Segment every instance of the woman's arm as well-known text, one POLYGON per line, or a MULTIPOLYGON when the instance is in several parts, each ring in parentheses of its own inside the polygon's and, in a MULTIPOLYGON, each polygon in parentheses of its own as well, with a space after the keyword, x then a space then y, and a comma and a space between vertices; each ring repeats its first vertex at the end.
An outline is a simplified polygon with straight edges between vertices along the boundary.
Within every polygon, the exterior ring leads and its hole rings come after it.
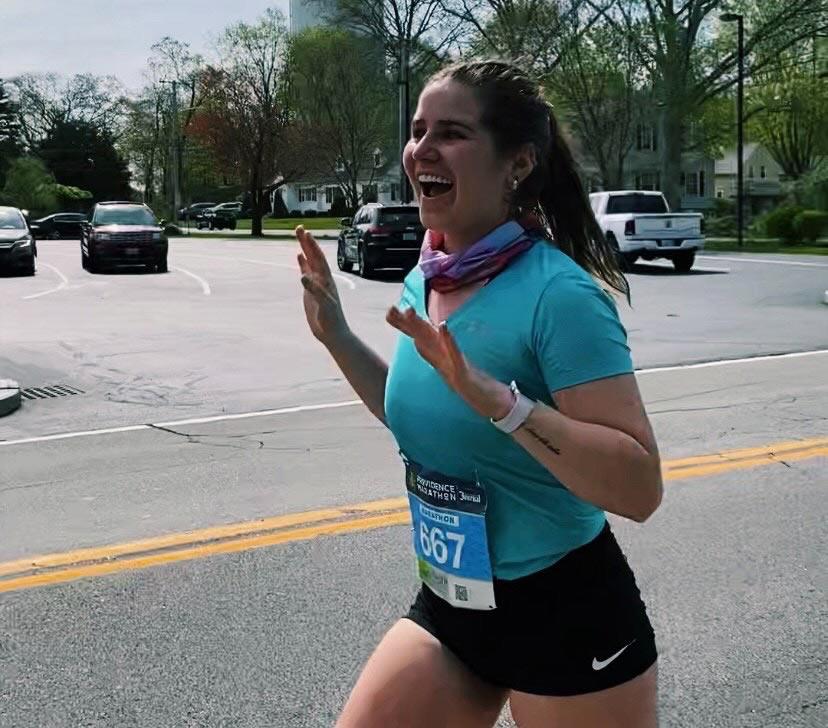
MULTIPOLYGON (((661 502, 663 488, 658 448, 633 374, 625 374, 569 388, 554 394, 558 410, 540 403, 536 405, 524 424, 512 434, 515 439, 575 495, 607 511, 642 522, 653 513, 661 502)), ((502 405, 496 412, 501 418, 504 414, 502 405)))
POLYGON ((349 329, 325 343, 326 347, 347 380, 367 407, 382 423, 386 425, 384 405, 385 391, 388 369, 388 364, 349 329))

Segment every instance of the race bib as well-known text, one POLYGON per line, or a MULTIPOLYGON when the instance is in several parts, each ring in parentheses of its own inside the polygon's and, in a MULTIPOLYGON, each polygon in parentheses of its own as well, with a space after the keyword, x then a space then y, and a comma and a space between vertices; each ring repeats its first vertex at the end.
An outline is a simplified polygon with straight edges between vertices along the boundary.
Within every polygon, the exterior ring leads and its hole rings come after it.
POLYGON ((453 478, 425 468, 404 458, 406 469, 406 482, 412 518, 414 547, 417 559, 418 576, 431 591, 454 606, 478 610, 495 609, 495 603, 492 572, 485 524, 486 498, 485 489, 478 483, 453 478))

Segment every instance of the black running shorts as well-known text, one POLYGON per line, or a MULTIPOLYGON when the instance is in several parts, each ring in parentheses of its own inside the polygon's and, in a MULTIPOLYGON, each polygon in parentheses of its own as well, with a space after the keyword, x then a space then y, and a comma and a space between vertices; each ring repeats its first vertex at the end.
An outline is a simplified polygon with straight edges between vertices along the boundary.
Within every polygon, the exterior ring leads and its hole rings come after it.
POLYGON ((591 542, 571 552, 550 567, 516 580, 494 580, 496 610, 478 611, 453 607, 422 586, 407 616, 437 638, 480 678, 496 686, 537 695, 568 696, 603 690, 631 680, 648 669, 657 659, 654 634, 632 572, 607 523, 601 533, 591 542))

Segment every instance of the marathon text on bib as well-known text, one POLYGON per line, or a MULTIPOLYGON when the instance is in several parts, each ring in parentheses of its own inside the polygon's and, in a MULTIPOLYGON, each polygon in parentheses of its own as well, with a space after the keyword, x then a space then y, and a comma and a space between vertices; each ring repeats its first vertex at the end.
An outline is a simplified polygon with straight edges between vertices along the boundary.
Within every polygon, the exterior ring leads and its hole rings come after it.
POLYGON ((406 469, 406 482, 412 518, 414 547, 417 559, 419 577, 431 591, 454 606, 478 610, 495 609, 495 603, 492 572, 485 524, 486 498, 485 489, 478 483, 453 478, 425 468, 404 458, 406 469))

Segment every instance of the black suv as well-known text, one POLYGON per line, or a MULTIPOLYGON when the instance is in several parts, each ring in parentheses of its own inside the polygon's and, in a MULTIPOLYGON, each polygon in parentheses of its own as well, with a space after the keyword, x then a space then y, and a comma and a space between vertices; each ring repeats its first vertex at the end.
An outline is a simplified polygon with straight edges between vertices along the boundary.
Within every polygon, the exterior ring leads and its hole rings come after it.
POLYGON ((80 242, 82 267, 92 272, 97 272, 105 266, 114 265, 139 265, 161 272, 167 272, 168 239, 150 208, 143 204, 127 202, 102 202, 95 205, 88 222, 82 225, 80 242))
POLYGON ((418 206, 386 206, 379 203, 369 203, 359 209, 353 219, 343 218, 341 222, 343 227, 338 238, 337 263, 340 270, 348 272, 356 264, 361 277, 370 277, 376 269, 388 267, 410 270, 417 263, 425 232, 420 220, 418 206))

